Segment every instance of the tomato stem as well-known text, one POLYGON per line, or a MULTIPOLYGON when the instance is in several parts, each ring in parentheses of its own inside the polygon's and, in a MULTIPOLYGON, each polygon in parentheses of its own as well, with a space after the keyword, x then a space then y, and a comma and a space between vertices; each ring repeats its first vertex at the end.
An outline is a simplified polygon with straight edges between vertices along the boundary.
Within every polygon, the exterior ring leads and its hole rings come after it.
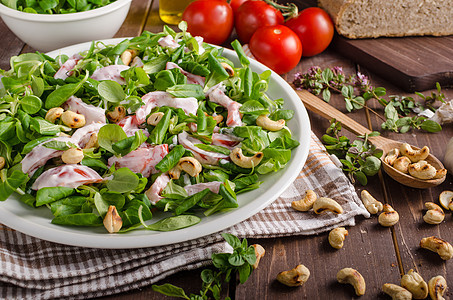
POLYGON ((293 3, 287 3, 287 5, 278 4, 272 0, 262 0, 265 2, 281 12, 285 19, 289 19, 298 15, 298 7, 293 3))

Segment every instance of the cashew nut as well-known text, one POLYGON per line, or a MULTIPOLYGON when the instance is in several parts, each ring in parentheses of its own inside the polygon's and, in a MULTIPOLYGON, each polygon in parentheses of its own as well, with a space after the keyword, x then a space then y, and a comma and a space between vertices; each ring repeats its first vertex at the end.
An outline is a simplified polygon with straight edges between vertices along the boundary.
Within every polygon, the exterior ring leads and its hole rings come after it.
POLYGON ((425 205, 428 210, 423 217, 424 221, 429 224, 439 224, 444 220, 445 216, 444 212, 440 206, 432 202, 426 202, 425 205))
POLYGON ((401 286, 411 292, 414 299, 425 299, 428 295, 428 287, 427 283, 423 280, 422 276, 416 272, 412 269, 409 272, 401 277, 401 286))
POLYGON ((64 109, 60 107, 56 107, 49 109, 45 116, 45 120, 46 120, 52 123, 55 123, 56 120, 61 117, 64 111, 64 109))
POLYGON ((164 115, 164 113, 162 112, 155 112, 149 116, 147 120, 147 124, 154 126, 156 126, 160 121, 164 115))
POLYGON ((447 169, 438 169, 440 170, 436 170, 436 173, 432 179, 439 179, 444 177, 444 175, 445 177, 447 173, 447 169))
POLYGON ((124 65, 129 65, 133 58, 138 54, 137 50, 128 49, 123 52, 120 57, 124 65))
POLYGON ((83 127, 86 123, 84 115, 76 113, 72 111, 68 110, 69 111, 65 111, 61 116, 61 119, 64 124, 69 127, 74 128, 78 128, 83 127))
POLYGON ((389 151, 384 159, 384 162, 388 163, 389 165, 393 165, 393 164, 398 157, 400 152, 398 148, 395 148, 389 151))
POLYGON ((442 276, 439 275, 434 277, 429 280, 428 285, 429 294, 432 300, 446 300, 443 296, 447 288, 447 284, 446 279, 442 276))
POLYGON ((421 179, 427 179, 425 180, 432 179, 436 174, 437 170, 431 165, 427 162, 423 160, 420 161, 412 164, 410 164, 408 170, 409 174, 413 176, 414 177, 421 179))
POLYGON ((410 166, 411 162, 409 158, 405 156, 401 156, 395 160, 392 166, 397 170, 403 173, 407 174, 408 172, 409 164, 410 166))
POLYGON ((75 148, 71 148, 69 149, 64 151, 62 155, 61 156, 62 161, 67 164, 75 164, 79 163, 83 160, 84 156, 83 150, 81 149, 75 148))
POLYGON ((436 237, 432 236, 431 237, 427 237, 422 239, 420 242, 420 247, 430 250, 437 253, 443 260, 448 260, 452 258, 453 256, 453 246, 449 243, 446 241, 436 237))
POLYGON ((313 206, 313 205, 317 198, 317 196, 314 191, 311 190, 307 190, 304 198, 301 199, 297 201, 293 201, 291 204, 291 207, 296 210, 301 211, 306 211, 310 210, 313 206))
POLYGON ((365 207, 371 215, 372 214, 377 214, 377 213, 382 211, 383 209, 383 204, 379 201, 374 198, 367 190, 362 190, 361 195, 361 199, 365 207))
POLYGON ((98 136, 96 132, 95 132, 91 134, 89 139, 87 143, 84 147, 84 149, 95 148, 99 147, 98 140, 98 136))
POLYGON ((348 231, 343 227, 337 227, 330 231, 328 238, 328 240, 331 246, 336 249, 341 249, 343 246, 345 238, 348 234, 348 231))
POLYGON ((169 175, 171 179, 179 179, 182 170, 183 171, 184 171, 190 175, 190 176, 195 177, 202 171, 202 166, 198 160, 192 157, 182 157, 179 161, 177 165, 168 171, 169 175))
POLYGON ((387 283, 385 284, 384 284, 382 288, 383 292, 387 294, 392 297, 392 300, 408 300, 412 299, 412 295, 409 291, 402 287, 395 284, 387 283))
POLYGON ((256 261, 253 265, 253 269, 256 269, 258 267, 260 260, 265 254, 265 250, 261 245, 257 244, 253 244, 252 247, 253 247, 255 251, 256 261))
POLYGON ((116 123, 122 120, 126 115, 126 111, 125 107, 121 106, 116 106, 113 111, 111 111, 107 112, 106 116, 109 121, 113 123, 116 123))
POLYGON ((241 148, 234 148, 230 153, 230 157, 234 164, 238 165, 239 167, 246 168, 252 168, 258 165, 261 161, 263 157, 264 156, 262 152, 258 152, 252 156, 250 157, 244 156, 241 148))
POLYGON ((317 199, 316 200, 313 205, 313 209, 316 214, 320 214, 324 212, 325 211, 330 211, 336 214, 340 214, 343 213, 343 209, 339 203, 334 200, 330 198, 325 197, 321 197, 317 199))
POLYGON ((168 174, 171 179, 179 179, 181 174, 181 170, 182 171, 178 166, 176 166, 174 167, 168 171, 168 174))
POLYGON ((256 124, 264 129, 271 131, 278 131, 282 129, 285 125, 285 120, 283 119, 276 121, 271 120, 267 115, 260 115, 256 120, 256 124))
POLYGON ((393 209, 389 204, 384 204, 383 208, 383 212, 379 215, 378 220, 378 221, 381 225, 385 227, 389 227, 395 225, 399 220, 399 216, 398 212, 393 209))
POLYGON ((350 284, 354 287, 356 295, 359 296, 365 295, 366 287, 365 281, 363 277, 357 270, 350 268, 342 268, 337 274, 337 280, 339 283, 350 284))
POLYGON ((429 155, 429 148, 425 145, 422 149, 416 150, 412 149, 412 148, 409 144, 405 143, 401 145, 400 150, 401 155, 403 155, 407 157, 414 163, 418 162, 418 161, 426 159, 429 155))
POLYGON ((4 157, 0 156, 0 169, 1 171, 4 167, 6 163, 6 161, 4 157))
POLYGON ((447 191, 443 191, 439 196, 439 201, 442 206, 446 209, 453 210, 453 191, 445 190, 447 191))
POLYGON ((284 271, 278 274, 276 279, 283 284, 293 287, 302 285, 309 279, 310 273, 309 269, 307 268, 303 265, 298 265, 293 269, 288 271, 284 271))
POLYGON ((108 211, 103 220, 104 227, 106 228, 109 233, 115 233, 117 232, 121 229, 122 225, 122 220, 120 216, 117 211, 116 207, 112 205, 110 205, 108 209, 108 211))
POLYGON ((221 63, 221 64, 227 73, 228 73, 229 77, 233 77, 234 75, 234 69, 228 64, 224 62, 221 63))

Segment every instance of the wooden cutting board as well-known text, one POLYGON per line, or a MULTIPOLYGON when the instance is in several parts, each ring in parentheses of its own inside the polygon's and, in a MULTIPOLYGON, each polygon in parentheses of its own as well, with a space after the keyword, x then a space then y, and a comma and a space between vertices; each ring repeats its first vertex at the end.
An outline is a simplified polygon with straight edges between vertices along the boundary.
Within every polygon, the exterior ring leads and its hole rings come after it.
POLYGON ((339 36, 335 36, 332 46, 338 52, 397 86, 408 92, 421 91, 435 88, 435 83, 439 82, 442 87, 453 87, 453 36, 441 37, 420 37, 386 38, 354 40, 344 38, 339 36))

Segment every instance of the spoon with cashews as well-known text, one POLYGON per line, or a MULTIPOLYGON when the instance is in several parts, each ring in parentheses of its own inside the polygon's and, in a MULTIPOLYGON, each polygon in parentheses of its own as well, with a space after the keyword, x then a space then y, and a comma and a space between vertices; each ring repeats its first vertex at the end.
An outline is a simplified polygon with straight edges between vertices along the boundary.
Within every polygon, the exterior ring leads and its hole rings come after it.
MULTIPOLYGON (((379 136, 372 136, 367 139, 379 149, 383 150, 383 154, 381 158, 383 168, 386 173, 395 180, 400 183, 407 186, 421 189, 430 188, 439 185, 445 180, 447 172, 441 161, 431 154, 426 146, 421 149, 402 142, 395 141, 390 139, 379 136), (395 162, 389 159, 394 157, 395 160, 401 156, 407 158, 402 161, 397 163, 398 168, 393 166, 395 162), (399 168, 399 164, 405 165, 405 169, 399 168)), ((370 134, 371 131, 336 109, 321 99, 304 90, 296 90, 296 92, 304 104, 307 109, 329 120, 334 118, 341 123, 345 128, 358 135, 370 134)))

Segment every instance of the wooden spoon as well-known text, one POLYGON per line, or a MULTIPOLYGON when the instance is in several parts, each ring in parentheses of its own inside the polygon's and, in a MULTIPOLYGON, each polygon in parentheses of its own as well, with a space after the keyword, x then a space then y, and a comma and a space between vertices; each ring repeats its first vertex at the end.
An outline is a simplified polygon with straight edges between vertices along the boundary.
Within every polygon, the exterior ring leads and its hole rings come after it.
MULTIPOLYGON (((438 179, 425 180, 416 178, 410 175, 401 172, 395 169, 383 160, 388 152, 389 151, 395 148, 401 149, 400 147, 403 143, 379 136, 368 137, 370 142, 378 148, 384 151, 381 159, 383 168, 388 175, 401 184, 411 187, 423 189, 433 187, 439 185, 444 181, 446 176, 438 179)), ((307 109, 329 120, 334 118, 343 124, 341 125, 357 135, 371 134, 371 131, 336 109, 321 99, 313 95, 309 92, 305 90, 296 90, 296 92, 304 104, 307 109)), ((443 164, 434 156, 430 154, 426 160, 429 163, 437 169, 444 169, 443 164)), ((412 146, 413 149, 418 149, 420 148, 412 146)))

